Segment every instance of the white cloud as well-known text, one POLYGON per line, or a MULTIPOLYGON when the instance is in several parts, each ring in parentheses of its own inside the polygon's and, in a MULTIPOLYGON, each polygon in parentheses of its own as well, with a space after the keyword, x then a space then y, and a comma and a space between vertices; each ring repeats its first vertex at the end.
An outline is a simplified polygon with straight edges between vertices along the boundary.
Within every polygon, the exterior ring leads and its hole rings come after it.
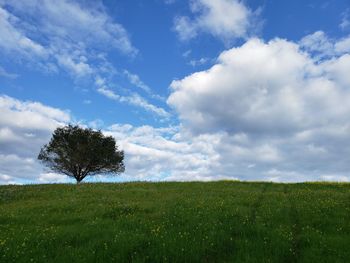
POLYGON ((66 175, 54 173, 49 172, 47 173, 41 173, 37 180, 40 183, 61 183, 70 182, 70 181, 66 175))
POLYGON ((62 111, 55 108, 49 107, 37 102, 23 102, 13 98, 6 96, 0 96, 0 112, 1 110, 0 125, 3 127, 15 127, 20 129, 24 128, 26 129, 51 130, 58 125, 65 123, 70 121, 70 117, 69 112, 62 111))
POLYGON ((164 3, 168 5, 174 4, 176 1, 177 0, 164 0, 164 3))
POLYGON ((195 23, 191 21, 188 17, 184 17, 182 16, 180 17, 175 17, 174 22, 174 28, 176 32, 177 32, 180 39, 180 40, 184 41, 189 40, 193 38, 196 38, 198 34, 197 33, 197 27, 195 23))
POLYGON ((0 174, 7 177, 0 178, 0 182, 14 182, 35 181, 41 173, 41 167, 36 161, 37 156, 41 146, 48 142, 53 130, 57 127, 71 121, 71 117, 69 112, 47 106, 37 102, 22 101, 6 96, 0 96, 0 174))
POLYGON ((111 90, 106 87, 102 86, 104 87, 98 88, 97 92, 98 91, 101 94, 111 99, 118 101, 120 100, 121 96, 117 94, 111 90))
MULTIPOLYGON (((117 23, 104 11, 104 7, 97 2, 92 6, 84 6, 79 3, 65 0, 54 3, 48 0, 38 1, 40 0, 20 1, 14 1, 10 0, 1 5, 4 7, 10 7, 13 12, 23 17, 24 15, 32 20, 41 33, 57 44, 71 42, 77 43, 82 42, 89 44, 107 46, 107 45, 119 50, 124 53, 134 55, 137 53, 137 49, 132 46, 127 33, 123 26, 117 23)), ((35 31, 33 32, 26 27, 21 29, 27 29, 27 34, 34 35, 35 31)), ((28 46, 32 46, 30 38, 22 38, 29 39, 28 46)), ((18 28, 21 24, 17 23, 18 28)), ((9 21, 11 14, 9 18, 5 16, 9 21)), ((11 32, 17 31, 12 29, 11 32)))
POLYGON ((201 58, 197 60, 194 59, 190 60, 188 64, 192 66, 193 67, 195 67, 200 66, 205 64, 210 60, 207 58, 201 58))
POLYGON ((155 114, 163 118, 168 118, 171 116, 170 115, 167 111, 160 107, 158 107, 150 103, 145 99, 136 93, 134 93, 129 96, 123 96, 116 94, 114 91, 104 86, 99 88, 98 87, 98 92, 103 95, 113 100, 142 108, 147 111, 155 114))
MULTIPOLYGON (((102 51, 113 48, 134 57, 138 51, 132 45, 125 29, 119 24, 113 21, 104 10, 102 3, 95 2, 84 6, 80 3, 63 0, 58 3, 46 0, 40 1, 34 0, 24 2, 12 1, 0 2, 0 46, 5 51, 20 59, 31 59, 31 64, 46 72, 56 72, 60 69, 64 70, 76 80, 95 81, 95 86, 99 92, 110 98, 139 107, 163 117, 168 117, 168 112, 148 102, 135 92, 130 96, 120 96, 105 88, 106 84, 112 82, 112 78, 116 71, 102 51)), ((150 88, 136 75, 124 70, 124 74, 132 84, 144 90, 150 97, 163 100, 159 95, 153 94, 150 88)), ((9 74, 0 68, 0 75, 8 77, 14 77, 9 74)))
POLYGON ((322 31, 317 31, 313 33, 302 38, 299 44, 301 48, 312 54, 314 59, 318 58, 322 59, 322 58, 345 54, 350 52, 350 36, 340 39, 331 39, 322 31))
POLYGON ((191 11, 194 15, 192 19, 186 16, 179 16, 174 19, 174 28, 178 34, 181 40, 188 40, 196 37, 200 32, 206 32, 225 41, 229 41, 238 38, 245 38, 249 35, 249 31, 252 25, 253 13, 243 2, 236 0, 218 0, 214 1, 210 0, 193 0, 190 5, 191 11))
POLYGON ((122 102, 126 102, 132 105, 138 106, 150 112, 152 112, 161 117, 165 118, 169 118, 171 116, 170 115, 167 111, 160 107, 158 107, 150 103, 145 99, 136 93, 135 93, 130 96, 124 96, 120 98, 121 103, 122 102))
POLYGON ((219 143, 212 145, 219 156, 220 169, 215 169, 213 173, 226 174, 231 168, 231 175, 243 179, 265 179, 279 181, 321 180, 325 174, 335 174, 348 178, 350 146, 349 118, 350 114, 350 80, 348 72, 350 65, 350 56, 343 48, 341 52, 330 52, 320 60, 317 54, 310 48, 319 43, 323 43, 319 52, 324 54, 329 50, 323 46, 331 47, 340 46, 344 39, 329 41, 331 45, 322 40, 329 39, 326 35, 318 33, 312 36, 319 41, 313 42, 304 40, 299 43, 279 39, 275 39, 266 43, 258 39, 251 39, 242 46, 225 51, 219 57, 216 64, 207 70, 194 73, 171 84, 172 92, 167 102, 177 111, 184 128, 194 137, 203 134, 219 135, 219 143))
POLYGON ((300 42, 300 46, 305 48, 307 51, 312 52, 318 52, 322 54, 323 55, 333 55, 334 53, 334 45, 331 41, 323 31, 317 31, 312 34, 306 36, 302 38, 300 42))
POLYGON ((192 52, 192 50, 190 49, 188 50, 187 50, 181 55, 185 58, 189 57, 192 52))
POLYGON ((299 173, 295 171, 283 171, 273 168, 266 172, 264 180, 274 182, 299 182, 312 181, 312 178, 311 180, 310 175, 308 176, 304 174, 299 173))
POLYGON ((350 23, 349 19, 345 18, 343 18, 341 24, 340 25, 341 29, 345 30, 346 29, 350 27, 350 23))
POLYGON ((35 162, 35 158, 30 157, 20 156, 16 154, 11 153, 9 154, 4 154, 0 153, 0 162, 1 170, 0 174, 5 174, 12 177, 8 180, 12 180, 25 179, 23 180, 31 179, 36 176, 37 176, 37 172, 39 171, 39 167, 37 163, 35 162))
POLYGON ((13 24, 17 24, 18 18, 0 6, 0 46, 3 52, 10 52, 18 56, 20 54, 28 58, 34 56, 45 58, 47 56, 47 52, 43 46, 30 39, 23 33, 17 28, 13 24))
POLYGON ((39 69, 43 71, 56 72, 58 67, 67 71, 74 77, 79 77, 102 71, 103 66, 94 66, 89 60, 98 61, 102 65, 104 61, 97 54, 103 50, 116 49, 123 53, 133 56, 137 54, 137 49, 132 46, 126 31, 120 24, 116 23, 104 12, 104 7, 96 2, 95 6, 90 7, 81 5, 77 2, 66 1, 66 0, 56 3, 46 0, 41 1, 37 0, 32 0, 28 1, 7 1, 0 4, 0 46, 4 52, 17 60, 25 59, 31 61, 31 66, 35 65, 39 69))
MULTIPOLYGON (((136 127, 117 124, 104 129, 105 134, 112 134, 125 152, 126 173, 121 176, 125 180, 201 180, 226 179, 284 181, 282 182, 325 180, 348 181, 350 168, 349 162, 350 150, 350 100, 349 79, 350 56, 347 46, 347 38, 332 40, 323 33, 317 32, 297 43, 277 38, 268 42, 257 39, 251 39, 241 46, 222 52, 215 64, 207 70, 194 73, 171 84, 171 94, 167 101, 179 114, 180 126, 158 128, 147 126, 136 127), (333 52, 323 47, 328 46, 333 52)), ((24 102, 2 95, 0 104, 0 182, 42 181, 61 180, 53 174, 44 174, 36 163, 36 155, 42 145, 47 142, 51 133, 54 128, 71 120, 70 113, 35 102, 24 102)), ((106 76, 96 74, 94 78, 101 94, 119 102, 135 105, 163 117, 167 117, 167 111, 150 104, 137 94, 129 96, 120 95, 108 88, 106 76)), ((74 61, 88 62, 77 54, 74 61)), ((89 126, 103 125, 97 121, 91 121, 89 126)))
POLYGON ((17 78, 20 75, 16 74, 7 72, 4 68, 0 66, 0 77, 3 77, 13 79, 17 78))
POLYGON ((56 73, 60 70, 66 71, 75 79, 95 77, 99 74, 112 75, 115 70, 111 66, 104 53, 114 49, 133 58, 139 51, 131 43, 128 34, 121 24, 116 23, 106 12, 103 4, 97 1, 90 4, 64 0, 57 3, 47 0, 11 1, 0 2, 0 42, 1 52, 15 61, 30 61, 30 67, 43 72, 56 73))
POLYGON ((104 125, 104 124, 103 120, 99 119, 94 119, 96 120, 90 121, 88 123, 88 127, 91 127, 93 129, 101 129, 104 125))
POLYGON ((165 101, 165 98, 161 97, 160 95, 154 94, 151 88, 143 82, 137 74, 134 74, 128 71, 129 70, 124 70, 123 73, 126 76, 130 83, 141 89, 148 95, 152 98, 157 99, 163 101, 165 101))
POLYGON ((93 69, 91 67, 86 61, 85 57, 81 57, 76 60, 73 59, 72 56, 68 55, 56 55, 58 64, 62 66, 64 68, 71 74, 76 77, 80 77, 84 76, 89 75, 93 73, 93 69))
POLYGON ((222 53, 219 57, 216 65, 205 71, 195 73, 181 80, 175 81, 171 84, 173 91, 167 102, 178 111, 181 119, 194 130, 207 132, 209 131, 224 130, 231 132, 266 133, 294 132, 334 121, 335 116, 338 121, 344 121, 350 112, 349 92, 343 89, 341 84, 348 84, 348 74, 345 74, 349 59, 347 54, 340 57, 317 64, 311 59, 307 53, 300 51, 297 44, 279 39, 265 43, 257 39, 252 39, 240 47, 231 49, 222 53), (322 113, 322 118, 315 118, 315 112, 322 113))
MULTIPOLYGON (((115 124, 104 131, 106 134, 114 136, 121 147, 125 152, 126 173, 121 176, 122 180, 149 180, 204 181, 228 179, 235 180, 263 180, 279 182, 291 182, 312 181, 329 180, 334 181, 345 180, 350 177, 343 171, 335 173, 333 177, 324 177, 330 174, 324 167, 328 164, 322 165, 317 164, 318 172, 316 169, 304 170, 307 165, 315 160, 303 152, 301 157, 300 150, 311 150, 315 158, 316 151, 324 151, 316 145, 308 145, 303 149, 294 149, 302 146, 301 144, 295 145, 293 137, 290 143, 284 141, 285 149, 272 140, 269 146, 266 141, 258 141, 254 138, 247 138, 246 134, 234 135, 226 133, 204 134, 192 136, 180 127, 156 128, 148 126, 134 127, 130 125, 115 124), (298 167, 294 171, 290 164, 290 156, 299 155, 294 157, 298 167), (292 148, 292 154, 288 155, 292 148)), ((333 164, 335 168, 339 164, 333 164)), ((316 156, 317 161, 321 160, 316 156)))
MULTIPOLYGON (((340 87, 346 88, 349 84, 350 86, 350 76, 348 72, 350 72, 348 70, 350 66, 350 54, 346 54, 336 59, 332 59, 324 63, 324 69, 326 72, 327 76, 329 79, 334 81, 335 85, 337 85, 339 89, 340 87)), ((349 105, 344 105, 340 106, 339 104, 338 108, 342 108, 347 106, 349 105)))
POLYGON ((345 53, 349 53, 350 51, 350 36, 346 37, 348 38, 344 38, 340 40, 335 43, 335 51, 339 54, 345 53))
MULTIPOLYGON (((349 161, 345 156, 350 156, 350 123, 336 125, 329 125, 301 130, 295 133, 281 134, 265 134, 261 136, 248 132, 231 132, 220 129, 210 132, 194 134, 190 126, 174 126, 157 128, 150 126, 135 127, 129 124, 116 124, 103 129, 104 133, 115 137, 120 148, 125 151, 126 172, 120 176, 118 180, 166 180, 187 181, 200 180, 205 181, 227 179, 283 181, 281 182, 327 180, 344 181, 348 180, 349 161)), ((72 182, 67 177, 49 172, 44 172, 36 160, 40 147, 48 141, 54 128, 71 120, 67 112, 40 104, 36 102, 25 102, 2 96, 1 113, 5 110, 10 119, 4 115, 0 115, 0 183, 53 182, 72 182), (32 119, 40 119, 44 120, 33 125, 32 119)), ((100 128, 102 124, 98 119, 87 124, 91 127, 100 128)), ((98 177, 99 180, 111 180, 106 177, 98 177)))
MULTIPOLYGON (((84 80, 88 82, 95 81, 95 86, 99 92, 110 98, 151 111, 162 117, 169 116, 166 111, 148 102, 135 92, 130 96, 121 96, 114 94, 103 87, 113 81, 113 76, 116 71, 103 52, 114 49, 133 57, 139 52, 133 47, 126 31, 123 26, 117 23, 106 13, 103 4, 99 2, 87 3, 75 2, 64 0, 57 3, 47 0, 31 0, 29 1, 12 1, 0 2, 0 47, 3 47, 3 52, 7 52, 8 57, 14 57, 18 59, 26 59, 31 61, 30 65, 46 72, 56 72, 63 69, 77 81, 84 80)), ((151 89, 135 74, 125 71, 123 72, 132 84, 142 89, 153 98, 165 100, 161 97, 152 93, 151 89)), ((0 75, 13 77, 0 68, 0 75)))
POLYGON ((4 174, 0 174, 0 185, 3 184, 7 184, 11 185, 16 184, 21 184, 12 178, 14 177, 4 174))
POLYGON ((341 18, 341 24, 340 22, 339 26, 342 30, 346 30, 350 28, 350 10, 349 8, 347 9, 342 13, 341 18))
POLYGON ((181 139, 175 137, 180 136, 178 127, 156 128, 149 126, 134 127, 130 125, 120 125, 116 124, 105 130, 106 134, 114 136, 121 147, 125 152, 126 172, 122 177, 129 180, 206 180, 212 179, 211 167, 215 166, 215 161, 218 157, 212 150, 210 143, 211 136, 200 137, 189 140, 181 139))
POLYGON ((152 93, 151 89, 142 81, 138 75, 130 73, 129 71, 125 70, 123 72, 127 77, 130 82, 131 83, 137 87, 141 88, 141 89, 150 94, 151 93, 152 93))
POLYGON ((349 176, 335 175, 323 175, 322 177, 321 175, 321 180, 324 181, 328 181, 345 182, 350 182, 350 178, 349 176))

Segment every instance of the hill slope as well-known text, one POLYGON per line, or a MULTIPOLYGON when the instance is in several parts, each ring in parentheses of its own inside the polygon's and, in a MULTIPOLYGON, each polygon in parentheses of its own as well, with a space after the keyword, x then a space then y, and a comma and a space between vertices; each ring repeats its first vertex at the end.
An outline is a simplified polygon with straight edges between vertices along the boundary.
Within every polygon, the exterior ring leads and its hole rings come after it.
POLYGON ((250 262, 350 262, 350 184, 284 184, 229 182, 205 183, 140 183, 106 184, 56 185, 0 186, 0 262, 250 262))

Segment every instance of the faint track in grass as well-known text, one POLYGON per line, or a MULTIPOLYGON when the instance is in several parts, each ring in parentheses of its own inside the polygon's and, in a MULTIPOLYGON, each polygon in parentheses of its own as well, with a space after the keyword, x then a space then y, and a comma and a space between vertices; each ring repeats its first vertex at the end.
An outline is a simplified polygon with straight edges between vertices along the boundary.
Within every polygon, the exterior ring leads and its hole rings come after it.
POLYGON ((301 249, 301 228, 299 216, 297 209, 295 205, 295 201, 294 198, 288 197, 288 193, 289 193, 287 184, 284 187, 284 192, 287 196, 288 201, 289 199, 290 208, 289 217, 290 215, 291 226, 292 236, 290 252, 289 256, 285 260, 285 262, 290 262, 294 263, 300 261, 301 249))
POLYGON ((253 203, 251 212, 249 218, 250 225, 251 224, 255 224, 257 215, 257 212, 263 201, 268 187, 270 184, 265 183, 259 195, 258 196, 257 200, 253 203))
MULTIPOLYGON (((261 206, 264 200, 267 190, 271 184, 265 182, 261 188, 261 191, 257 194, 257 198, 251 206, 251 210, 249 214, 248 215, 248 223, 251 227, 249 231, 250 231, 255 228, 254 227, 255 223, 256 225, 257 212, 261 206)), ((220 259, 216 258, 219 256, 216 253, 207 255, 203 258, 201 262, 206 262, 210 263, 215 262, 236 262, 234 261, 230 261, 233 259, 229 257, 232 255, 232 251, 235 251, 236 247, 236 241, 232 241, 234 242, 230 244, 225 247, 225 250, 231 252, 228 252, 226 257, 224 256, 223 255, 220 259)), ((234 229, 231 233, 234 238, 238 238, 240 234, 235 230, 234 229)))

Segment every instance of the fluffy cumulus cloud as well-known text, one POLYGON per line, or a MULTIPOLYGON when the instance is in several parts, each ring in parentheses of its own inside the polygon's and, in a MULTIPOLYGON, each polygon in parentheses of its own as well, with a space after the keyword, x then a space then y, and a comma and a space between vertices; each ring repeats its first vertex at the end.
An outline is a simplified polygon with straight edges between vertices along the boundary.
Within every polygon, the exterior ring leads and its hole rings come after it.
POLYGON ((322 31, 317 31, 314 33, 303 37, 299 43, 301 47, 306 50, 313 55, 314 59, 321 59, 325 57, 330 57, 344 54, 350 52, 350 36, 340 39, 331 39, 322 31))
POLYGON ((238 179, 229 173, 212 174, 214 170, 218 172, 221 169, 220 156, 216 149, 220 143, 222 135, 216 134, 204 134, 199 136, 193 137, 185 132, 180 126, 172 127, 156 128, 149 126, 134 127, 130 125, 125 125, 115 124, 108 128, 104 133, 114 136, 126 154, 126 172, 123 178, 127 180, 158 180, 193 181, 198 180, 205 181, 225 179, 238 179))
POLYGON ((190 7, 193 17, 183 16, 177 16, 174 21, 174 28, 178 34, 181 40, 188 40, 196 37, 199 33, 204 32, 208 33, 225 41, 229 41, 238 38, 246 38, 249 34, 254 16, 254 13, 240 1, 236 0, 218 0, 214 1, 210 0, 194 0, 190 2, 190 7))
POLYGON ((220 155, 219 160, 225 172, 229 162, 232 166, 231 174, 242 179, 265 179, 279 181, 321 180, 327 178, 343 180, 348 177, 350 152, 350 95, 348 70, 350 65, 350 57, 346 39, 326 43, 326 36, 322 33, 318 32, 303 39, 300 44, 281 39, 275 39, 266 43, 259 39, 251 39, 241 46, 223 52, 219 57, 216 64, 208 70, 192 74, 171 84, 172 92, 167 102, 177 111, 184 126, 195 136, 199 134, 224 134, 216 150, 220 155), (324 48, 316 43, 324 43, 324 46, 343 47, 330 53, 328 48, 324 48), (319 48, 315 54, 315 45, 319 48))
POLYGON ((45 173, 37 162, 36 158, 41 146, 48 142, 53 130, 57 127, 71 121, 71 117, 69 112, 47 106, 37 102, 25 102, 6 96, 0 96, 0 183, 15 183, 40 181, 44 182, 46 178, 54 178, 52 174, 45 173))

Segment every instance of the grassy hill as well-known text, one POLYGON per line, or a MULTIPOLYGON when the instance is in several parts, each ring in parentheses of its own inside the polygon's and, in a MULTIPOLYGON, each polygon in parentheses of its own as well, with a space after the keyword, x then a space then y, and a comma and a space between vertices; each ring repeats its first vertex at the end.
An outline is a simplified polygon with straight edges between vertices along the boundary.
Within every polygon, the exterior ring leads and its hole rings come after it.
POLYGON ((0 186, 0 262, 250 262, 350 262, 350 184, 284 184, 229 182, 222 181, 207 183, 136 183, 114 184, 50 185, 0 186))

